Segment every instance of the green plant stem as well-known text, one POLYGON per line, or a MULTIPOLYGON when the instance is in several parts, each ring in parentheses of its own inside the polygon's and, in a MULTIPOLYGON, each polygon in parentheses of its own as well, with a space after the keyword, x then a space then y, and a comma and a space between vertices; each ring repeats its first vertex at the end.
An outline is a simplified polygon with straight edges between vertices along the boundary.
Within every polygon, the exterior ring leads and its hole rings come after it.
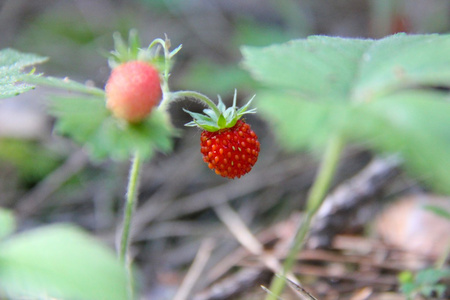
POLYGON ((125 268, 127 275, 128 284, 129 290, 129 299, 133 299, 134 283, 133 276, 131 268, 131 261, 129 257, 130 236, 130 232, 133 215, 136 206, 139 183, 140 170, 142 162, 139 154, 137 151, 134 155, 130 169, 127 188, 125 208, 124 213, 124 217, 121 236, 120 245, 119 257, 125 268))
POLYGON ((330 185, 335 173, 344 144, 343 138, 339 135, 334 135, 329 140, 322 161, 320 168, 309 194, 306 205, 306 213, 302 222, 296 233, 293 244, 291 247, 287 257, 283 264, 283 272, 282 276, 275 276, 271 284, 270 289, 273 294, 268 294, 265 300, 276 300, 282 292, 286 284, 285 275, 290 272, 295 262, 296 255, 301 249, 306 236, 309 231, 312 220, 322 203, 328 191, 330 185))
POLYGON ((141 164, 141 160, 140 156, 138 152, 136 152, 133 158, 132 164, 131 164, 128 182, 126 197, 126 201, 122 231, 120 247, 120 260, 125 262, 127 257, 129 248, 130 240, 130 231, 133 214, 136 204, 138 188, 139 188, 139 175, 141 164))
POLYGON ((159 106, 160 111, 166 111, 168 105, 171 100, 170 93, 169 83, 168 83, 170 75, 170 67, 171 54, 169 50, 170 46, 170 41, 169 41, 166 36, 166 40, 159 39, 155 39, 152 44, 150 44, 149 48, 150 48, 159 43, 162 47, 164 51, 164 64, 163 79, 161 89, 162 87, 162 93, 163 97, 159 106))
POLYGON ((172 93, 171 99, 175 100, 176 99, 180 99, 188 97, 189 98, 193 98, 201 102, 202 102, 212 109, 216 114, 218 116, 221 114, 220 111, 214 102, 208 97, 207 96, 197 92, 193 91, 179 91, 172 93))

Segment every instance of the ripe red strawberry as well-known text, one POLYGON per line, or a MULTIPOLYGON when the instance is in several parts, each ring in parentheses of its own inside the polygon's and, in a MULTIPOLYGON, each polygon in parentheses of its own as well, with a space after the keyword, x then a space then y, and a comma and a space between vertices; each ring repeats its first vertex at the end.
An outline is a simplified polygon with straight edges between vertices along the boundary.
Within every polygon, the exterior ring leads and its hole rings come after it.
POLYGON ((203 156, 203 160, 207 163, 209 168, 213 170, 219 175, 233 179, 237 177, 239 178, 249 172, 257 161, 260 150, 260 144, 257 136, 247 123, 239 119, 245 114, 255 112, 255 108, 247 111, 252 99, 244 106, 238 110, 236 107, 236 92, 235 94, 232 107, 226 108, 220 98, 217 107, 213 102, 208 103, 212 108, 203 110, 206 115, 199 114, 187 111, 195 120, 185 125, 190 126, 198 126, 204 130, 201 135, 201 152, 203 156))
POLYGON ((156 68, 147 62, 135 60, 124 63, 113 69, 105 87, 107 102, 107 106, 116 117, 132 123, 140 122, 147 117, 155 106, 160 102, 162 94, 159 73, 156 68))
POLYGON ((233 179, 246 174, 250 171, 258 159, 260 145, 257 137, 255 133, 248 124, 240 120, 232 127, 219 130, 215 132, 203 131, 200 138, 201 144, 201 152, 203 155, 203 160, 207 163, 209 168, 216 171, 216 174, 233 179))

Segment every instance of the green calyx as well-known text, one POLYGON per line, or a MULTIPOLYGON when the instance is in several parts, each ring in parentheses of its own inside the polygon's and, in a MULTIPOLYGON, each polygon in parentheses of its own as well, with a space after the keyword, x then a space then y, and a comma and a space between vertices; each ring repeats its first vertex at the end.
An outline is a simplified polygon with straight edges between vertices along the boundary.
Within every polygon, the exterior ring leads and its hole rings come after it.
POLYGON ((168 51, 171 45, 167 35, 165 39, 156 39, 146 48, 141 48, 141 42, 137 30, 131 28, 128 38, 128 45, 123 39, 119 32, 113 33, 114 47, 115 50, 110 52, 107 56, 110 67, 114 68, 126 62, 137 60, 147 62, 151 64, 161 71, 171 68, 164 65, 181 49, 181 45, 172 51, 168 51), (159 53, 162 47, 165 55, 164 56, 159 53))
POLYGON ((216 105, 206 97, 201 95, 203 97, 194 97, 197 95, 187 95, 193 97, 206 103, 211 108, 203 109, 204 114, 192 112, 185 109, 182 109, 190 115, 194 120, 184 125, 186 126, 195 127, 199 127, 210 132, 214 132, 223 129, 233 127, 236 123, 244 114, 255 113, 256 109, 248 109, 254 97, 254 96, 241 108, 236 107, 237 90, 236 92, 235 90, 232 107, 227 108, 219 96, 218 99, 218 104, 216 105))

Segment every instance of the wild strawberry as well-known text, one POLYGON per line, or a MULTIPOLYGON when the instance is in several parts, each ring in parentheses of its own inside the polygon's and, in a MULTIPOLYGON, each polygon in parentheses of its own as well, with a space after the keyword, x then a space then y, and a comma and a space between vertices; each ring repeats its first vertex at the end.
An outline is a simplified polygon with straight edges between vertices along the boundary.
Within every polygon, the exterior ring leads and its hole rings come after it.
POLYGON ((257 136, 247 123, 239 119, 236 124, 230 128, 226 128, 215 132, 203 131, 201 135, 201 152, 203 155, 203 160, 207 163, 210 169, 215 170, 216 174, 233 179, 237 177, 239 178, 249 172, 257 160, 260 150, 260 145, 257 136))
POLYGON ((140 122, 147 117, 155 106, 160 102, 162 94, 159 73, 156 68, 147 62, 135 60, 124 63, 113 69, 105 87, 107 102, 107 106, 116 117, 132 123, 140 122))
POLYGON ((235 93, 232 107, 226 108, 220 98, 217 106, 213 106, 209 103, 212 107, 204 110, 205 115, 187 111, 195 120, 185 125, 190 126, 198 126, 204 130, 201 134, 201 152, 205 161, 210 169, 215 170, 216 174, 233 179, 237 177, 239 178, 249 172, 257 161, 260 150, 260 144, 257 136, 247 123, 239 119, 245 114, 255 112, 255 109, 246 111, 252 100, 252 98, 246 105, 239 109, 236 108, 236 93, 235 93))

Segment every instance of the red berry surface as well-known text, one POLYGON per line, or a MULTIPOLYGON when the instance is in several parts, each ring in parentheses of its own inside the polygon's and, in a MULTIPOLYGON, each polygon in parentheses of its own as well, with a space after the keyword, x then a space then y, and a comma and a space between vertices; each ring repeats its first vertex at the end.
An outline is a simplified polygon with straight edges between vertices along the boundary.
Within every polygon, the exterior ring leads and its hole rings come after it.
POLYGON ((105 87, 107 102, 107 106, 116 117, 127 121, 133 123, 141 121, 148 116, 154 107, 160 102, 162 95, 159 73, 155 67, 148 63, 141 61, 129 61, 113 69, 105 87))
POLYGON ((214 132, 203 131, 201 135, 201 151, 204 161, 208 163, 208 167, 213 170, 219 175, 233 179, 237 177, 239 178, 249 172, 257 161, 260 150, 260 144, 257 136, 247 123, 239 119, 236 124, 232 128, 227 128, 214 132))

